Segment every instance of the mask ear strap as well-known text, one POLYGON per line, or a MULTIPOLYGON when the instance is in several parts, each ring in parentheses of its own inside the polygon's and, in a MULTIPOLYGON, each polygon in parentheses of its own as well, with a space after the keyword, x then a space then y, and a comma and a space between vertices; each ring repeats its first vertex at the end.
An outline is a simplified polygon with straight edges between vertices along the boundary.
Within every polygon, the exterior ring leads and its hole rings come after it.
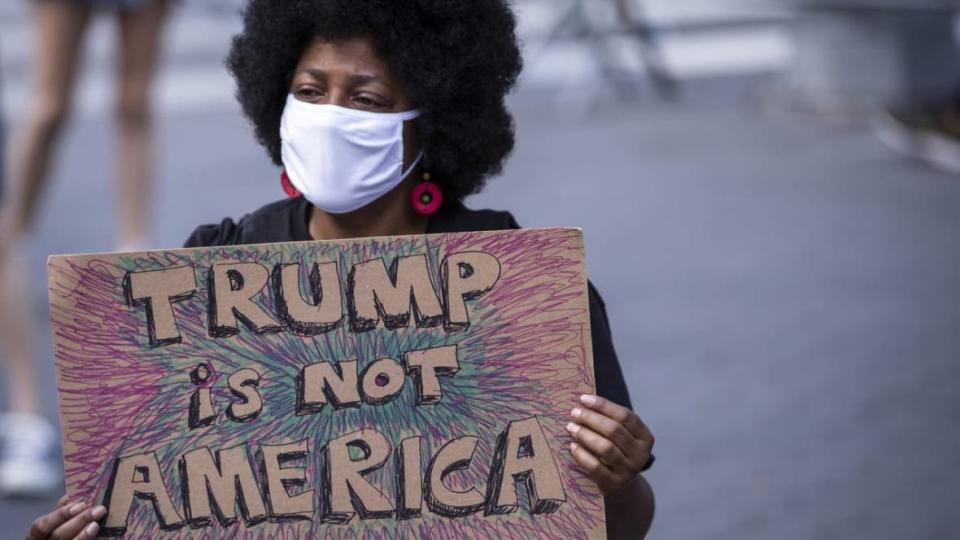
POLYGON ((406 171, 407 172, 402 172, 401 182, 405 180, 417 167, 424 157, 424 153, 422 150, 418 155, 414 161, 406 171))

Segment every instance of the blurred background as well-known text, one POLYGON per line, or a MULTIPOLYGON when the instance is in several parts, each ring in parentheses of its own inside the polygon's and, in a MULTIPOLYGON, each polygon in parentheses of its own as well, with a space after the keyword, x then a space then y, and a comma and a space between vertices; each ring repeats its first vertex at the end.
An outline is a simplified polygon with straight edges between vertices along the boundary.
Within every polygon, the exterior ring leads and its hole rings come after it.
MULTIPOLYGON (((960 534, 960 120, 957 110, 957 3, 946 0, 636 0, 517 0, 527 69, 510 105, 517 121, 518 145, 504 173, 468 205, 511 210, 525 227, 578 226, 585 230, 590 276, 606 299, 615 340, 635 407, 657 436, 657 464, 648 475, 659 504, 651 539, 948 539, 960 534)), ((239 111, 223 61, 232 34, 239 30, 238 0, 186 0, 174 11, 166 33, 153 103, 157 133, 150 244, 159 248, 178 248, 197 225, 235 217, 282 197, 277 174, 239 111)), ((20 314, 34 321, 44 413, 56 419, 55 383, 46 309, 45 257, 50 254, 107 251, 114 249, 114 95, 116 24, 106 13, 95 21, 83 45, 82 73, 29 250, 34 310, 20 314)), ((7 142, 28 106, 33 53, 29 1, 0 0, 0 93, 7 142)), ((57 498, 0 500, 0 538, 21 538, 31 520, 52 507, 57 498)))

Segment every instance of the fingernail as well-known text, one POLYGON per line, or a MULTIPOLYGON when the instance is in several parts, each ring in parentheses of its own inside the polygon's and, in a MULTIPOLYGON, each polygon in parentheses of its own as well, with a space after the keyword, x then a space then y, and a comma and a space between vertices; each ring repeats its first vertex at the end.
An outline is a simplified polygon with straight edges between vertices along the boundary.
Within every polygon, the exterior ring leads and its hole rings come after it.
POLYGON ((107 509, 103 506, 97 506, 92 510, 91 514, 94 519, 100 519, 104 517, 107 513, 107 509))
POLYGON ((571 412, 571 416, 574 418, 579 418, 582 414, 582 410, 579 408, 574 408, 571 412))
POLYGON ((99 523, 90 523, 84 530, 85 534, 92 537, 95 537, 99 531, 99 523))
POLYGON ((580 427, 572 422, 571 422, 567 424, 566 429, 572 434, 576 434, 578 430, 579 431, 580 427))
POLYGON ((594 405, 597 401, 597 400, 596 396, 590 395, 583 395, 580 397, 580 401, 584 404, 590 406, 594 405))
POLYGON ((577 444, 572 442, 570 444, 570 448, 571 452, 575 451, 577 448, 577 444))
POLYGON ((86 507, 86 503, 77 503, 73 505, 69 508, 69 512, 70 516, 74 516, 78 514, 86 507))

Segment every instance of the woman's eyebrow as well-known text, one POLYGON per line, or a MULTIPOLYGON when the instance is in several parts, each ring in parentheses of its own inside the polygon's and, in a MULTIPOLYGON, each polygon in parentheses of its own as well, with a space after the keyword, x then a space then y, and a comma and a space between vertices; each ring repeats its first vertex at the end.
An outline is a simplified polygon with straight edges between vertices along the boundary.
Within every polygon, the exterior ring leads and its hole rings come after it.
POLYGON ((390 88, 392 87, 387 81, 380 77, 370 74, 354 74, 349 77, 348 81, 351 86, 358 86, 371 83, 378 83, 390 88))
POLYGON ((313 68, 307 68, 302 71, 309 75, 315 80, 321 82, 325 82, 327 79, 327 74, 324 70, 313 68))
MULTIPOLYGON (((362 73, 353 74, 348 77, 347 82, 350 86, 359 86, 371 83, 379 83, 389 88, 393 88, 387 81, 377 75, 362 73)), ((317 68, 305 68, 302 71, 318 82, 327 82, 329 75, 325 70, 317 68)))

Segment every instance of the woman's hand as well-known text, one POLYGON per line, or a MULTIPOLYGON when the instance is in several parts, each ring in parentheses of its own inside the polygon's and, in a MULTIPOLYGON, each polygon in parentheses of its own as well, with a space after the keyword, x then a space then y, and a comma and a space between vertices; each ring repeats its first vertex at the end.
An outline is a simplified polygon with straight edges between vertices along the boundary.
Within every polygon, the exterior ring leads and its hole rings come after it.
POLYGON ((571 445, 571 451, 576 461, 598 485, 605 496, 614 495, 630 484, 651 460, 654 437, 644 423, 633 411, 597 396, 585 395, 580 400, 583 406, 573 409, 567 428, 575 440, 571 445))
POLYGON ((35 520, 26 536, 26 540, 91 540, 96 538, 100 529, 96 522, 107 514, 107 509, 101 505, 91 508, 89 504, 81 502, 70 504, 65 495, 58 503, 56 510, 35 520))

